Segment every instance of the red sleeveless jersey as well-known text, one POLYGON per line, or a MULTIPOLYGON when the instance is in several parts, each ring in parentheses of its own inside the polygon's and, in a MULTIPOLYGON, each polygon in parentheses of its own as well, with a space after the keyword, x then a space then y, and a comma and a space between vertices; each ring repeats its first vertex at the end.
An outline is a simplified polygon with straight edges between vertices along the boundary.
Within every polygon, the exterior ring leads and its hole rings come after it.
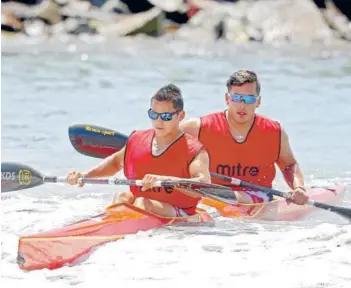
MULTIPOLYGON (((196 139, 188 134, 184 134, 170 146, 160 156, 153 156, 152 151, 152 141, 154 137, 154 131, 150 129, 143 131, 134 131, 129 138, 126 146, 124 162, 124 173, 127 179, 136 180, 141 180, 147 174, 152 174, 179 177, 180 178, 190 178, 189 166, 194 159, 204 146, 196 139)), ((173 205, 175 207, 183 209, 189 214, 194 214, 197 205, 201 199, 188 196, 172 188, 155 187, 146 191, 141 191, 141 187, 130 186, 131 191, 135 197, 144 197, 173 205)))
MULTIPOLYGON (((229 125, 225 116, 225 112, 220 112, 207 115, 201 118, 201 123, 199 135, 199 140, 204 146, 209 153, 210 161, 210 171, 236 178, 241 180, 271 188, 276 174, 275 163, 279 159, 281 138, 281 128, 278 122, 259 115, 256 115, 252 126, 244 142, 240 143, 235 140, 230 132, 229 125)), ((218 184, 226 185, 224 181, 212 177, 212 182, 218 184)), ((233 185, 232 190, 241 190, 243 189, 233 185)))

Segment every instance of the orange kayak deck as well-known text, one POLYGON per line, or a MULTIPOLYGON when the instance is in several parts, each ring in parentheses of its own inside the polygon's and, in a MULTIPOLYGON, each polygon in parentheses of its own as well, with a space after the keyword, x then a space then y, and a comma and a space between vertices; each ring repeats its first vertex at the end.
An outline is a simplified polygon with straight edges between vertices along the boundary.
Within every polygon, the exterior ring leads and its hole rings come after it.
POLYGON ((23 237, 19 239, 17 262, 21 270, 56 269, 66 265, 72 265, 83 256, 87 255, 92 249, 100 245, 123 238, 127 235, 138 233, 140 231, 145 231, 180 222, 206 222, 214 220, 203 210, 199 209, 197 214, 187 217, 162 217, 138 208, 128 204, 116 204, 106 208, 105 212, 91 218, 77 222, 62 228, 54 229, 50 231, 23 237))
MULTIPOLYGON (((202 204, 216 208, 222 216, 232 218, 249 218, 265 220, 278 221, 297 220, 309 213, 313 210, 318 208, 308 205, 297 205, 292 203, 288 205, 285 199, 280 198, 267 203, 247 204, 242 204, 230 205, 208 198, 203 198, 201 201, 202 204)), ((346 187, 340 184, 339 186, 322 188, 323 187, 317 187, 308 189, 308 193, 311 199, 328 204, 336 204, 343 197, 346 187)))

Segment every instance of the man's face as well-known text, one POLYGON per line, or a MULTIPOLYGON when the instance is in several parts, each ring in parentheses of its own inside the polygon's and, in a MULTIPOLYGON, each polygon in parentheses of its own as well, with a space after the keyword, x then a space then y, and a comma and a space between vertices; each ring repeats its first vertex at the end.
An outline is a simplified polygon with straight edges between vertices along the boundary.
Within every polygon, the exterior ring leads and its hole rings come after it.
POLYGON ((260 96, 257 96, 256 87, 256 83, 245 83, 240 86, 231 86, 228 93, 225 94, 225 98, 228 108, 228 112, 237 123, 244 124, 251 120, 254 116, 256 108, 259 107, 261 101, 260 96))
POLYGON ((179 129, 179 125, 180 121, 184 119, 185 114, 184 111, 177 111, 173 106, 172 101, 162 101, 152 100, 150 109, 148 113, 152 121, 152 125, 155 132, 157 136, 166 136, 174 132, 179 129))

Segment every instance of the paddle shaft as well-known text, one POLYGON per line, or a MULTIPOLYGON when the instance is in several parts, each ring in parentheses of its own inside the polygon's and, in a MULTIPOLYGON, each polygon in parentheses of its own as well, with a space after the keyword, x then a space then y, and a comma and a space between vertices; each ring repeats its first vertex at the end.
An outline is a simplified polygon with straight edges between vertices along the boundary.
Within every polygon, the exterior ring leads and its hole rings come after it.
POLYGON ((235 178, 233 178, 215 173, 211 172, 211 176, 221 179, 234 185, 253 189, 255 190, 259 190, 268 194, 272 194, 286 199, 291 199, 291 197, 289 193, 283 192, 270 188, 251 183, 235 178))
MULTIPOLYGON (((213 184, 197 183, 190 181, 166 181, 156 181, 153 187, 167 187, 174 188, 172 187, 186 188, 191 189, 201 194, 202 196, 207 197, 214 199, 218 201, 224 202, 230 205, 234 205, 238 203, 233 192, 229 189, 227 187, 213 184), (192 187, 192 185, 198 186, 198 188, 192 187), (205 185, 202 188, 201 185, 205 185)), ((130 180, 109 178, 105 179, 93 178, 82 178, 77 181, 82 183, 101 184, 120 185, 143 186, 143 180, 130 180)))
MULTIPOLYGON (((234 194, 231 190, 226 187, 213 184, 198 183, 194 184, 199 188, 194 188, 190 187, 196 182, 190 181, 170 181, 156 181, 153 186, 156 187, 168 187, 172 188, 175 187, 192 189, 201 194, 205 197, 209 197, 215 199, 215 200, 224 202, 231 205, 237 204, 237 202, 234 194), (201 187, 202 184, 205 187, 201 187)), ((143 180, 137 180, 118 179, 111 177, 109 178, 79 178, 77 183, 92 184, 120 185, 135 186, 143 186, 143 180)), ((66 178, 62 177, 44 177, 43 180, 51 183, 60 182, 67 183, 66 178)))
MULTIPOLYGON (((241 181, 241 186, 254 189, 257 189, 268 194, 272 194, 286 199, 291 199, 291 194, 273 189, 268 188, 257 185, 243 181, 241 181)), ((342 207, 333 206, 331 205, 322 203, 309 199, 306 204, 330 211, 339 212, 339 208, 341 209, 342 207)))
MULTIPOLYGON (((240 186, 250 188, 259 190, 268 194, 272 194, 289 200, 290 198, 291 200, 291 194, 273 189, 254 184, 248 182, 242 181, 240 181, 240 186)), ((309 199, 307 202, 308 206, 309 205, 315 206, 320 208, 324 207, 325 204, 316 202, 313 200, 309 199)))
MULTIPOLYGON (((79 183, 90 184, 97 184, 116 185, 139 186, 143 186, 143 181, 141 180, 135 180, 121 179, 110 177, 108 178, 80 178, 76 181, 79 183)), ((43 176, 43 183, 68 183, 66 177, 50 176, 43 176)), ((184 183, 180 181, 155 181, 154 185, 152 186, 157 187, 174 187, 180 184, 184 183)), ((223 189, 224 191, 226 187, 224 185, 223 189)))
MULTIPOLYGON (((265 193, 274 195, 287 199, 291 199, 291 195, 289 193, 280 191, 270 188, 247 182, 241 180, 236 178, 232 178, 227 176, 211 172, 212 173, 210 173, 212 177, 217 178, 230 183, 236 186, 246 187, 249 188, 261 191, 265 193)), ((339 215, 351 220, 351 209, 349 208, 336 206, 323 203, 317 202, 313 200, 309 199, 306 204, 313 206, 329 211, 337 213, 339 215)))
MULTIPOLYGON (((287 199, 291 199, 291 194, 273 189, 274 188, 270 188, 255 184, 240 180, 235 178, 227 177, 223 175, 221 175, 221 179, 231 183, 233 185, 245 187, 260 191, 287 199)), ((307 202, 307 204, 322 208, 323 207, 325 207, 323 203, 319 203, 309 199, 307 202)), ((213 176, 219 178, 219 174, 213 173, 210 174, 213 176)))
MULTIPOLYGON (((97 184, 118 185, 142 186, 143 186, 143 184, 142 180, 134 180, 118 179, 114 178, 110 177, 112 178, 80 178, 78 179, 78 183, 90 184, 97 184)), ((43 183, 67 183, 67 181, 66 177, 48 176, 43 176, 43 183)), ((163 187, 174 186, 179 182, 173 181, 156 181, 154 185, 156 187, 163 187)))
MULTIPOLYGON (((43 175, 42 173, 25 164, 10 162, 2 162, 1 165, 2 174, 1 189, 1 193, 11 192, 21 190, 33 188, 48 183, 67 183, 67 177, 47 176, 43 175)), ((156 187, 165 187, 166 193, 171 193, 174 188, 183 188, 193 190, 199 193, 203 196, 208 197, 230 204, 236 204, 237 200, 234 193, 228 187, 209 183, 204 183, 187 179, 182 179, 178 181, 163 180, 165 181, 156 181, 153 186, 156 187), (167 189, 166 187, 171 188, 173 189, 167 189)), ((118 179, 113 177, 105 178, 85 178, 83 177, 78 179, 78 183, 97 184, 118 185, 139 186, 143 186, 143 180, 138 180, 118 179)), ((159 193, 159 191, 150 190, 156 193, 159 193)))

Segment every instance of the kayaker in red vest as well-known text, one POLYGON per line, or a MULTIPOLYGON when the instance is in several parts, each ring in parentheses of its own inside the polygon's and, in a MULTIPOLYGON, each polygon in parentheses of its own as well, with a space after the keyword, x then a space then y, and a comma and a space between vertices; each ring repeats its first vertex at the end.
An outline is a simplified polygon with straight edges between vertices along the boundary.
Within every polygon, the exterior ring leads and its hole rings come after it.
POLYGON ((143 179, 143 187, 131 186, 130 191, 116 194, 114 202, 126 202, 162 216, 183 216, 195 214, 197 205, 201 199, 201 195, 193 191, 181 189, 171 189, 160 187, 153 187, 155 181, 189 179, 195 181, 211 183, 211 178, 209 172, 209 161, 207 152, 199 141, 190 135, 183 132, 179 127, 180 121, 184 119, 183 100, 180 89, 176 85, 171 84, 161 88, 151 99, 151 107, 148 111, 148 115, 152 122, 152 129, 132 132, 124 148, 104 160, 98 165, 85 173, 70 172, 67 177, 69 184, 76 185, 79 177, 105 177, 112 176, 124 168, 124 173, 127 179, 135 180, 143 179))
MULTIPOLYGON (((239 70, 230 76, 227 82, 227 93, 225 93, 225 101, 227 105, 227 110, 207 115, 200 118, 191 119, 181 123, 181 129, 199 139, 209 153, 210 159, 210 171, 236 178, 253 183, 271 188, 276 175, 275 164, 281 169, 286 182, 292 190, 292 202, 302 205, 306 203, 308 199, 304 185, 304 178, 290 145, 288 135, 278 122, 261 115, 255 114, 256 110, 261 104, 260 85, 257 75, 253 72, 245 70, 239 70)), ((235 192, 239 202, 248 203, 266 202, 273 199, 266 194, 258 191, 244 191, 233 185, 232 189, 239 192, 235 192)), ((221 180, 212 178, 213 183, 225 185, 221 180)))

